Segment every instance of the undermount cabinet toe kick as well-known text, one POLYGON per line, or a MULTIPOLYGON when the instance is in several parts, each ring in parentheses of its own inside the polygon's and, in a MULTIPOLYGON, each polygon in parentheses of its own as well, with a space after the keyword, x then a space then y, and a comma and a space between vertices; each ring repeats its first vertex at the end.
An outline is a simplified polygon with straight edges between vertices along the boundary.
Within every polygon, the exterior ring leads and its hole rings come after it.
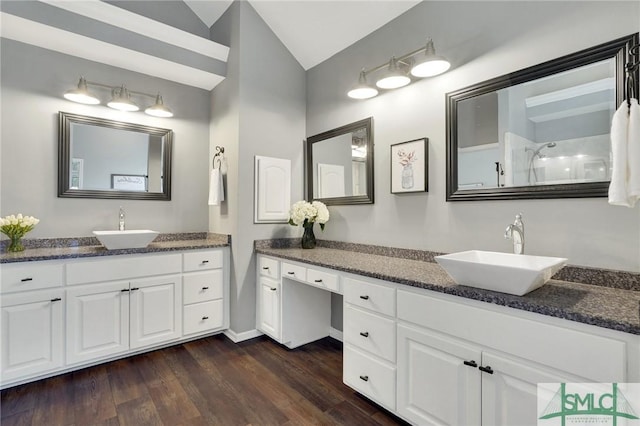
POLYGON ((2 353, 1 366, 1 384, 3 388, 178 343, 222 331, 229 327, 229 247, 154 254, 107 256, 68 260, 39 261, 1 264, 2 353))
POLYGON ((585 382, 624 383, 640 382, 640 336, 423 289, 285 259, 259 254, 257 258, 257 329, 291 349, 330 334, 330 291, 343 295, 343 379, 344 383, 410 423, 418 425, 537 425, 537 383, 581 383, 585 382))

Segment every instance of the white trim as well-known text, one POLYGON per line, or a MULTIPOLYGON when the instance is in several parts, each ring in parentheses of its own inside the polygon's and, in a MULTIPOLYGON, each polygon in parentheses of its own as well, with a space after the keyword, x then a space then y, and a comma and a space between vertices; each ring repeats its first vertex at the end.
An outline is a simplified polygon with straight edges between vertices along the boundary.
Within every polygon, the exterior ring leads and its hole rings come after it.
POLYGON ((478 145, 475 145, 467 147, 458 148, 459 153, 466 153, 471 152, 488 150, 495 149, 499 149, 499 143, 497 142, 495 143, 490 143, 478 145))
POLYGON ((329 337, 331 337, 341 342, 343 342, 343 332, 332 327, 330 327, 329 333, 329 337))
POLYGON ((615 90, 615 82, 613 77, 606 78, 594 81, 539 95, 529 97, 524 100, 527 108, 573 98, 584 95, 604 91, 611 91, 615 90))
POLYGON ((0 20, 2 24, 0 31, 2 37, 33 45, 66 54, 169 80, 207 90, 211 90, 224 79, 224 77, 205 71, 104 42, 22 18, 5 13, 0 12, 0 20))
POLYGON ((235 343, 239 343, 240 342, 258 337, 263 335, 263 333, 256 329, 238 333, 230 329, 228 329, 223 332, 223 334, 235 343))
POLYGON ((229 47, 223 45, 168 25, 98 0, 71 1, 49 0, 38 0, 41 2, 93 19, 154 39, 216 59, 226 62, 229 54, 229 47))

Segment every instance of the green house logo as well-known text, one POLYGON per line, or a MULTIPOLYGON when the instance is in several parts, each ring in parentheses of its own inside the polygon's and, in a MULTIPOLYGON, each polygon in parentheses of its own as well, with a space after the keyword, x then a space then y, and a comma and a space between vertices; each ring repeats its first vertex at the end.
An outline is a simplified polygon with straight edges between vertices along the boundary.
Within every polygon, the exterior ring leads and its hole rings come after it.
MULTIPOLYGON (((561 383, 557 390, 540 415, 539 420, 559 419, 562 426, 568 424, 610 424, 617 426, 619 419, 640 420, 631 403, 620 389, 617 383, 607 384, 569 384, 574 385, 569 390, 566 383, 561 383)), ((540 385, 537 392, 540 398, 540 385)), ((546 423, 538 421, 539 426, 546 423)), ((632 423, 640 425, 640 421, 632 423)), ((624 424, 628 424, 625 420, 624 424)))

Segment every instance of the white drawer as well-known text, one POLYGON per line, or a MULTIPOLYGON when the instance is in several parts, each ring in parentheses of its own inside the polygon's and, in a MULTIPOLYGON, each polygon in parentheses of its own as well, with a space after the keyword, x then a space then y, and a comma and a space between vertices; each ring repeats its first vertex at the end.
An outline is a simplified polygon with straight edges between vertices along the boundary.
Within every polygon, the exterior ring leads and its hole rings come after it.
POLYGON ((344 383, 383 406, 393 411, 395 410, 396 382, 396 369, 377 360, 372 357, 349 346, 345 345, 344 350, 344 356, 343 379, 344 383))
POLYGON ((344 315, 344 342, 361 348, 394 363, 396 359, 396 332, 395 321, 385 318, 381 316, 358 309, 345 304, 344 315))
POLYGON ((205 272, 185 274, 183 277, 183 303, 186 304, 196 303, 223 298, 223 270, 213 270, 205 272))
POLYGON ((390 316, 395 316, 396 308, 396 290, 395 288, 353 279, 351 278, 343 278, 343 284, 344 302, 351 304, 390 316))
POLYGON ((196 271, 220 268, 223 268, 223 251, 220 249, 214 250, 200 251, 184 253, 184 264, 183 269, 185 272, 192 271, 196 271))
POLYGON ((339 287, 339 280, 337 275, 321 271, 316 270, 308 267, 307 272, 307 282, 311 283, 312 285, 327 289, 334 292, 340 292, 339 287))
POLYGON ((110 258, 105 258, 89 260, 77 260, 67 264, 67 283, 71 285, 85 283, 110 281, 147 276, 171 274, 180 273, 182 260, 180 254, 163 254, 161 255, 131 256, 110 256, 110 258))
POLYGON ((258 256, 258 267, 260 275, 261 275, 278 280, 280 275, 279 272, 279 262, 278 260, 262 256, 258 256))
POLYGON ((283 262, 282 265, 282 274, 283 278, 290 278, 299 280, 306 281, 306 273, 307 269, 301 266, 283 262))
POLYGON ((185 335, 209 331, 223 326, 224 310, 223 301, 222 299, 188 305, 184 307, 184 317, 183 326, 185 335))
POLYGON ((0 291, 3 293, 58 287, 63 285, 64 275, 63 276, 64 267, 62 263, 54 262, 20 262, 22 263, 4 264, 0 265, 1 276, 0 283, 0 291))

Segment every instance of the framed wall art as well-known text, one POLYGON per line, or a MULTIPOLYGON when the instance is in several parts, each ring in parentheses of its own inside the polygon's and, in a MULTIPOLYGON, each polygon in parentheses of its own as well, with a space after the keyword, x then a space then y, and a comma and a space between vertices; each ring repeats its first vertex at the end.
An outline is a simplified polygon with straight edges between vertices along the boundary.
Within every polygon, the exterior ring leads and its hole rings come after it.
POLYGON ((424 192, 428 191, 428 138, 421 138, 392 145, 391 146, 390 168, 391 178, 391 193, 394 194, 418 192, 424 192))

